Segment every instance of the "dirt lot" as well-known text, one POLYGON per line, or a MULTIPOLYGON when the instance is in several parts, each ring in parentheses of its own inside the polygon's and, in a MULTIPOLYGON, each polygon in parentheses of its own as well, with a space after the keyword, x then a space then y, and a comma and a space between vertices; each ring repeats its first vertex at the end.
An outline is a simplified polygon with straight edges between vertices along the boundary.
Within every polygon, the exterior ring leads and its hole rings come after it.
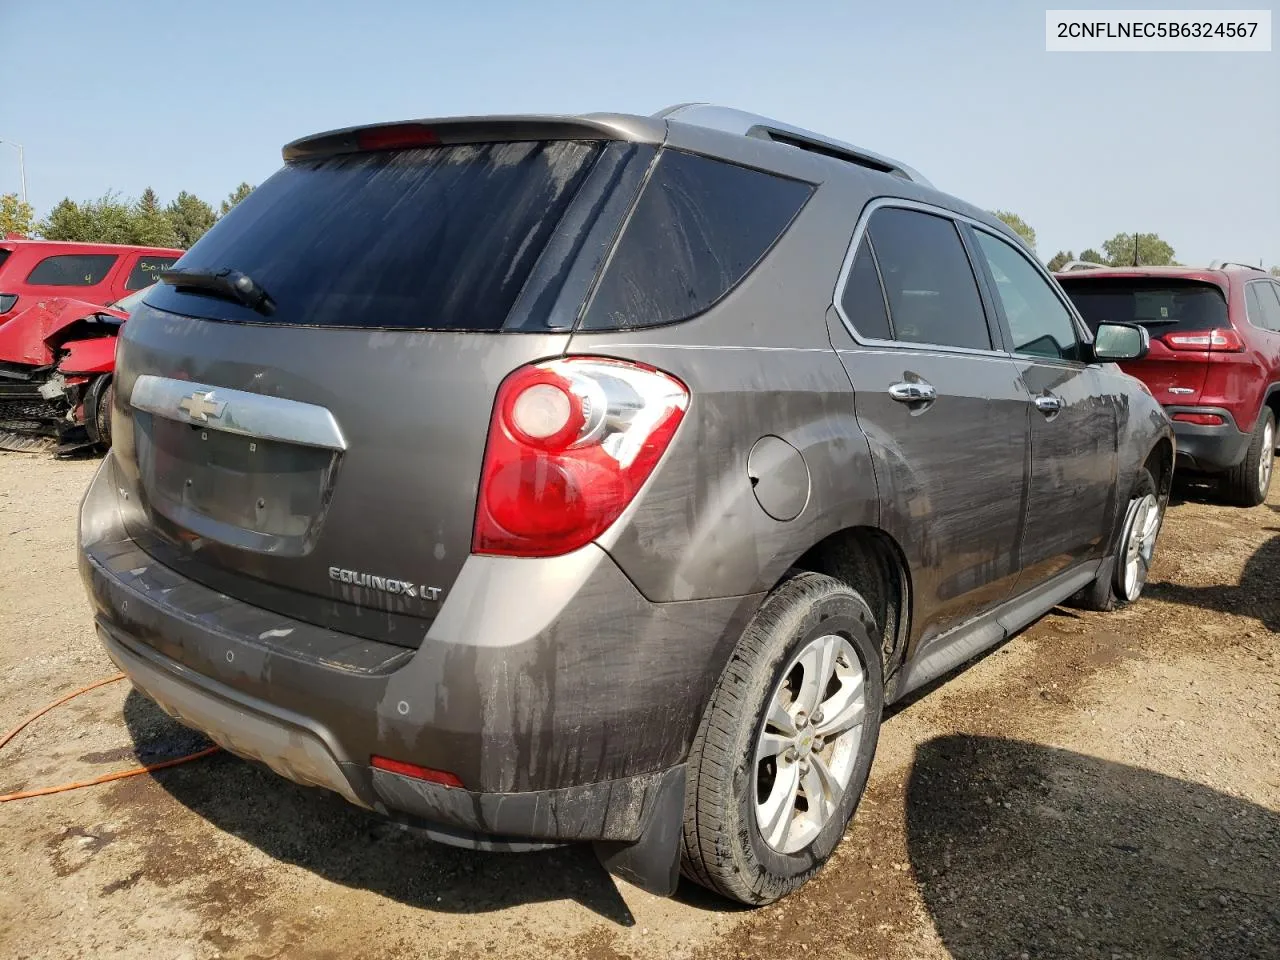
MULTIPOLYGON (((1280 492, 1270 505, 1245 511, 1180 501, 1171 508, 1147 598, 1110 616, 1059 611, 888 718, 868 794, 831 867, 798 895, 762 911, 737 910, 686 884, 673 901, 654 898, 608 878, 584 849, 525 856, 482 855, 436 847, 320 792, 304 790, 227 755, 104 786, 0 805, 0 957, 499 957, 665 958, 757 957, 938 958, 1280 958, 1280 492)), ((114 672, 92 635, 75 568, 73 514, 95 464, 0 453, 0 729, 71 688, 114 672)), ((0 754, 0 793, 85 777, 189 751, 201 743, 120 683, 87 694, 32 726, 0 754)))

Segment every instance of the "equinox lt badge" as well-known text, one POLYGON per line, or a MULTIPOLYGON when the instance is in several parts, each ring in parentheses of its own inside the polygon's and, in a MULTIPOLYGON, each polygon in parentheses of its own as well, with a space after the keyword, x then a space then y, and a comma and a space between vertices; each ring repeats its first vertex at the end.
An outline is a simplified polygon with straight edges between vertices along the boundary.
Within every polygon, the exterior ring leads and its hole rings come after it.
POLYGON ((329 578, 333 581, 381 591, 390 594, 424 599, 438 601, 442 592, 440 588, 416 584, 403 580, 381 577, 346 569, 330 566, 328 570, 329 578))

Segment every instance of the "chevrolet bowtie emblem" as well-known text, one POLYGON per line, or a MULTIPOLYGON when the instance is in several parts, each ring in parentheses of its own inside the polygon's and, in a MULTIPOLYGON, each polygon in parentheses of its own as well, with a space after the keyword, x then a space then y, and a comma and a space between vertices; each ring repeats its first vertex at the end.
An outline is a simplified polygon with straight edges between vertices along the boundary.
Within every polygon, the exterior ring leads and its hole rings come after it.
POLYGON ((207 422, 211 418, 217 418, 221 416, 227 402, 214 399, 214 391, 205 392, 197 391, 182 398, 178 406, 184 412, 193 420, 200 422, 207 422))

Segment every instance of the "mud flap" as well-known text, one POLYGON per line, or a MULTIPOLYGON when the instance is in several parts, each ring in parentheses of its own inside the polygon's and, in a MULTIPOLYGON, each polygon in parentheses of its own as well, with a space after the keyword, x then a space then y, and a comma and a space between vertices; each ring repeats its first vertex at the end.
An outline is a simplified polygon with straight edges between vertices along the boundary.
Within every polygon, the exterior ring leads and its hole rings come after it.
POLYGON ((593 847, 600 862, 612 874, 654 895, 668 897, 674 894, 678 884, 680 868, 680 844, 683 830, 686 771, 683 764, 666 772, 648 809, 639 839, 634 842, 594 841, 593 847))

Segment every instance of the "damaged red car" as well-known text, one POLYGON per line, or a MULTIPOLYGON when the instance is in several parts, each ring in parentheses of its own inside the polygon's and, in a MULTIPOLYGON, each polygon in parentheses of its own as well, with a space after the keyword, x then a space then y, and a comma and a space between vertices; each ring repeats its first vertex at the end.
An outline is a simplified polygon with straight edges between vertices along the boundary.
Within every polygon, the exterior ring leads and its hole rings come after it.
POLYGON ((134 292, 106 307, 73 298, 54 297, 35 302, 0 326, 0 450, 23 450, 53 447, 58 455, 102 449, 110 446, 110 414, 116 340, 120 328, 149 287, 134 292))

